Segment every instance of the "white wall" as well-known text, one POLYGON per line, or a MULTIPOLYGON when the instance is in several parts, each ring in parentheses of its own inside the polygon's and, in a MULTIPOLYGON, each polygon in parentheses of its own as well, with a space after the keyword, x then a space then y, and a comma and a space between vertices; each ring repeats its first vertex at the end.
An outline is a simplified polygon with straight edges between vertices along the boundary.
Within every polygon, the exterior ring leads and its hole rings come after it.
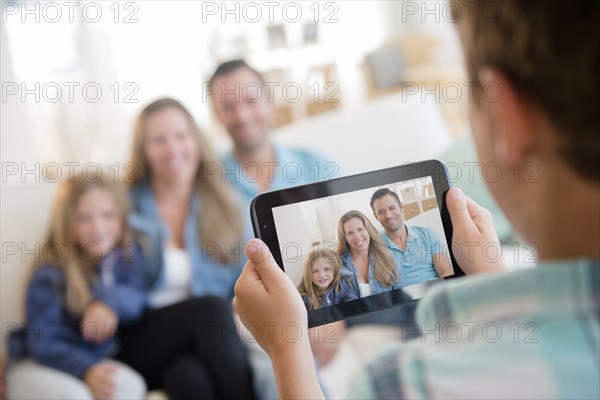
POLYGON ((22 185, 5 185, 0 193, 1 213, 2 261, 0 271, 0 320, 2 328, 2 341, 1 352, 3 358, 8 331, 13 325, 22 323, 24 308, 24 291, 31 268, 35 262, 36 249, 40 249, 47 234, 47 226, 50 215, 50 208, 54 194, 57 188, 56 184, 42 182, 38 184, 22 185))

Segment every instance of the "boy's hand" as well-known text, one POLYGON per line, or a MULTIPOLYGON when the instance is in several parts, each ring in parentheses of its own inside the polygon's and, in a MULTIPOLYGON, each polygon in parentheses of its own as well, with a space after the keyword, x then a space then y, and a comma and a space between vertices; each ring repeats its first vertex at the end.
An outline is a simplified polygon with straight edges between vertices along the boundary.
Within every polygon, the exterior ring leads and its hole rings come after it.
POLYGON ((94 301, 89 304, 84 313, 81 323, 81 329, 83 337, 88 341, 96 343, 102 343, 114 336, 118 323, 118 318, 114 311, 101 301, 94 301))
POLYGON ((111 399, 114 393, 115 385, 112 376, 115 366, 105 363, 97 363, 88 368, 83 377, 84 381, 92 393, 95 399, 111 399))
POLYGON ((235 310, 246 327, 271 358, 280 399, 299 398, 324 399, 317 377, 315 364, 311 351, 308 329, 307 312, 300 295, 291 281, 274 261, 268 247, 259 239, 251 239, 246 246, 248 260, 235 286, 235 296, 233 303, 235 310))
POLYGON ((287 351, 297 343, 301 348, 304 343, 310 349, 307 332, 307 312, 300 295, 290 279, 275 262, 267 246, 261 241, 257 239, 251 239, 246 246, 248 260, 235 286, 235 297, 233 301, 234 308, 243 323, 252 334, 262 348, 268 353, 271 358, 277 353, 287 351))
POLYGON ((446 195, 446 202, 453 227, 452 247, 455 258, 462 270, 468 275, 488 271, 506 271, 507 267, 501 255, 499 241, 495 230, 491 213, 486 209, 482 207, 469 198, 458 188, 451 188, 446 195))

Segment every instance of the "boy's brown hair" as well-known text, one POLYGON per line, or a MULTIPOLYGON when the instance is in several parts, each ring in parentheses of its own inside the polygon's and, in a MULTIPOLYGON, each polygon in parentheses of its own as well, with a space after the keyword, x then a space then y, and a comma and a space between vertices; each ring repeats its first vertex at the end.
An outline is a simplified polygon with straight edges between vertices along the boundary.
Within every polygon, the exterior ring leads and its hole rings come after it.
POLYGON ((600 2, 585 0, 562 1, 498 0, 478 0, 474 1, 452 0, 450 9, 464 48, 469 79, 476 84, 478 71, 484 67, 494 67, 503 72, 519 92, 518 101, 534 101, 552 122, 562 141, 561 155, 581 176, 600 183, 600 169, 597 164, 600 157, 600 120, 598 102, 600 91, 600 35, 597 30, 600 25, 600 2))

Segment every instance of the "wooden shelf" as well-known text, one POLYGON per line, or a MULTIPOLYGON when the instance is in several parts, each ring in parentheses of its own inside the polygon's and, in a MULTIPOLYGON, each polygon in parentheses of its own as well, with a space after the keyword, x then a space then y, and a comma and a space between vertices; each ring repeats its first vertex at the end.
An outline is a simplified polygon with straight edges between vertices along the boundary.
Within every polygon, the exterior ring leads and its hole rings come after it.
POLYGON ((417 179, 389 188, 398 194, 404 206, 404 219, 408 220, 422 213, 439 207, 438 205, 432 182, 424 182, 420 179, 417 179))

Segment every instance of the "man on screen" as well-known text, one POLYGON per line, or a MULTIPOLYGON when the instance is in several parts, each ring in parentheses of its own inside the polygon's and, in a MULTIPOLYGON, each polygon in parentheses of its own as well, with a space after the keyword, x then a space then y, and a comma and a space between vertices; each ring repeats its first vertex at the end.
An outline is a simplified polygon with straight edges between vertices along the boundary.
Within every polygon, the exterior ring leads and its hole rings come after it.
POLYGON ((444 245, 432 229, 420 226, 409 226, 405 224, 403 215, 404 207, 397 194, 388 188, 376 190, 371 198, 370 205, 374 215, 385 231, 382 235, 385 244, 395 257, 399 271, 404 275, 406 287, 426 281, 435 279, 453 274, 453 269, 448 256, 444 249, 444 245))

